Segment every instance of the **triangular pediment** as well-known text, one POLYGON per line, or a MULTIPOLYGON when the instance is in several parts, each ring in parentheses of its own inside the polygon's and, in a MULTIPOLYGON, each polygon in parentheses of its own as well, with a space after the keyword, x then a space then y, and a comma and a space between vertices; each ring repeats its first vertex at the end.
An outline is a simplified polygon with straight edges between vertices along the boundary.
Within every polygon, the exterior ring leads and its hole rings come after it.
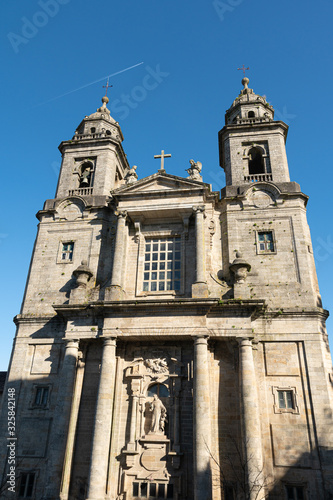
POLYGON ((210 189, 209 185, 204 183, 164 173, 162 174, 158 173, 142 179, 130 185, 126 185, 119 188, 112 193, 115 195, 133 195, 147 193, 147 194, 157 192, 166 191, 173 192, 171 191, 195 190, 210 189))

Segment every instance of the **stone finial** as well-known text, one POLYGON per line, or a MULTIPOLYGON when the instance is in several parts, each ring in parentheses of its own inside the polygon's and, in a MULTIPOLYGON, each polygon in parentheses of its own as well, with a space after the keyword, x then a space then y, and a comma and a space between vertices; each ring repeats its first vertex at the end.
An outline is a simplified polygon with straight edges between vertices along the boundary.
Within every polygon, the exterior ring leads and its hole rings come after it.
POLYGON ((242 79, 242 83, 244 87, 244 89, 248 88, 249 78, 245 77, 242 79))
POLYGON ((98 112, 105 113, 110 115, 110 111, 106 106, 109 101, 109 98, 107 96, 103 96, 102 101, 102 107, 98 108, 97 111, 98 112))
POLYGON ((242 255, 240 252, 236 252, 236 257, 232 263, 229 267, 232 272, 233 273, 235 278, 235 282, 238 284, 244 283, 247 276, 247 274, 251 269, 251 265, 245 261, 242 257, 242 255))
POLYGON ((73 272, 74 277, 76 278, 77 286, 86 288, 88 282, 93 275, 92 271, 89 268, 87 264, 88 264, 86 260, 82 260, 80 266, 76 269, 73 272))
POLYGON ((126 184, 129 185, 133 184, 133 183, 137 182, 138 176, 136 172, 137 167, 135 164, 127 173, 125 177, 126 184))

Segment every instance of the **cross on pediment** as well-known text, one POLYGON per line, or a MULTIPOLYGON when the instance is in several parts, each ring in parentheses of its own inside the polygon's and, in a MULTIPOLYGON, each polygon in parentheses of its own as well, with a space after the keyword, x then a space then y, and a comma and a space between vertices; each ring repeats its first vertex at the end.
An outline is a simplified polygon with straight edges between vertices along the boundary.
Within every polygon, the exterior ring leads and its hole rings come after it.
POLYGON ((161 158, 161 165, 160 170, 164 171, 165 170, 164 167, 164 158, 172 157, 171 156, 171 154, 165 154, 164 150, 162 150, 161 153, 161 155, 154 155, 154 158, 161 158))

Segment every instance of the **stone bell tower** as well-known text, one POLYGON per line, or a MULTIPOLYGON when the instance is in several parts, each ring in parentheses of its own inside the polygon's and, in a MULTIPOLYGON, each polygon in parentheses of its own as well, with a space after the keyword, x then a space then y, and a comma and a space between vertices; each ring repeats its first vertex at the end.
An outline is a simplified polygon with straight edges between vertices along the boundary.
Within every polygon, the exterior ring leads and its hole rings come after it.
POLYGON ((272 106, 267 102, 265 97, 255 94, 253 90, 248 87, 249 79, 245 77, 242 81, 244 87, 227 112, 225 118, 225 126, 219 133, 220 166, 225 170, 227 186, 259 181, 272 181, 276 183, 290 182, 285 146, 288 127, 283 121, 274 121, 274 111, 272 106))
MULTIPOLYGON (((293 304, 297 307, 314 306, 321 304, 312 249, 310 233, 306 218, 306 205, 309 197, 302 193, 299 184, 290 181, 285 142, 287 137, 288 127, 283 121, 274 121, 274 108, 261 96, 248 87, 249 79, 243 78, 242 83, 244 87, 225 114, 225 125, 218 134, 220 158, 220 164, 226 175, 226 186, 222 191, 224 200, 223 205, 226 216, 223 220, 225 257, 225 266, 236 257, 234 253, 238 252, 237 259, 245 259, 243 268, 249 270, 249 278, 246 284, 241 280, 236 280, 235 296, 251 299, 259 296, 265 298, 272 307, 279 308, 293 304)), ((235 273, 231 265, 231 276, 235 273)), ((239 269, 239 261, 234 263, 239 269)))
POLYGON ((129 170, 129 166, 122 145, 124 138, 119 123, 110 115, 110 111, 106 106, 109 100, 105 95, 102 99, 102 106, 94 113, 84 118, 78 126, 72 139, 61 143, 59 149, 62 155, 62 165, 56 194, 56 198, 77 195, 109 195, 110 191, 120 186, 123 182, 124 177, 129 170))

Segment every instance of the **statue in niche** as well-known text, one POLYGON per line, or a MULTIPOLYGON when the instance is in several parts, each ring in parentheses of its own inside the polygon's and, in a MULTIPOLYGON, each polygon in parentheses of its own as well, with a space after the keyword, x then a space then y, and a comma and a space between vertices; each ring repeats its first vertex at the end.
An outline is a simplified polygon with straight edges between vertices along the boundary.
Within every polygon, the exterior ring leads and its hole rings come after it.
POLYGON ((82 171, 80 177, 80 188, 89 187, 90 185, 91 171, 92 169, 90 164, 84 164, 82 168, 82 171))
POLYGON ((136 182, 138 178, 138 176, 136 172, 137 167, 135 164, 128 172, 125 177, 126 184, 129 185, 130 185, 136 182))
POLYGON ((202 177, 200 174, 200 173, 202 169, 202 164, 200 161, 196 162, 192 159, 190 161, 190 168, 186 169, 187 173, 188 171, 189 177, 190 179, 198 181, 202 181, 202 177))
POLYGON ((164 433, 165 423, 166 421, 167 411, 161 400, 160 400, 156 394, 155 394, 152 401, 150 405, 150 410, 152 413, 152 419, 151 424, 150 433, 164 433))

